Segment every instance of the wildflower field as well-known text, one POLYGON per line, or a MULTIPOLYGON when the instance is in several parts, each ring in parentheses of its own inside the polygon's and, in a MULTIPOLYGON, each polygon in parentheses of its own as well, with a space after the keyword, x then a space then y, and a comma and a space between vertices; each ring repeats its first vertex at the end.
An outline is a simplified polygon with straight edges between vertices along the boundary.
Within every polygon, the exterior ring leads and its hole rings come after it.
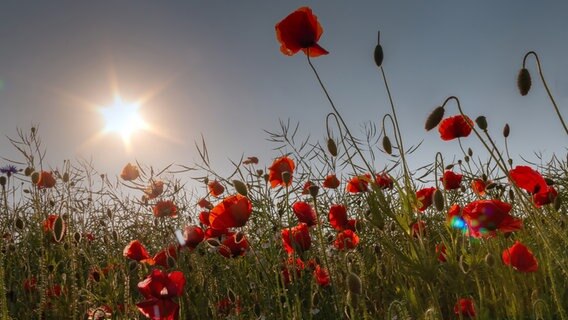
MULTIPOLYGON (((67 162, 51 167, 37 127, 20 131, 9 140, 21 156, 0 166, 0 226, 1 230, 0 273, 0 319, 437 319, 568 319, 568 212, 564 203, 568 186, 568 158, 560 153, 540 165, 525 163, 509 154, 507 140, 515 137, 507 123, 491 125, 504 128, 494 133, 488 129, 491 115, 475 115, 462 108, 458 96, 440 97, 441 103, 425 120, 425 135, 437 135, 461 153, 460 159, 448 160, 439 152, 432 164, 420 170, 409 167, 407 159, 422 146, 404 146, 396 112, 382 65, 384 52, 379 41, 372 55, 389 94, 390 108, 372 138, 353 136, 314 65, 314 59, 329 52, 318 43, 324 29, 310 8, 301 7, 275 24, 276 37, 283 55, 292 56, 312 71, 331 107, 326 118, 326 141, 297 140, 295 127, 283 121, 280 131, 266 133, 282 154, 274 160, 251 155, 233 162, 232 174, 223 177, 212 169, 205 142, 197 146, 201 162, 191 165, 174 165, 159 169, 134 161, 116 169, 116 175, 100 175, 88 162, 67 162), (190 172, 200 186, 194 191, 179 176, 190 172), (466 146, 472 138, 485 146, 477 151, 466 146), (377 156, 387 159, 380 169, 370 165, 377 156)), ((517 85, 522 96, 533 90, 546 90, 557 116, 565 131, 556 134, 568 135, 563 117, 545 81, 537 54, 529 51, 521 62, 517 85), (540 77, 530 80, 533 66, 540 77)))

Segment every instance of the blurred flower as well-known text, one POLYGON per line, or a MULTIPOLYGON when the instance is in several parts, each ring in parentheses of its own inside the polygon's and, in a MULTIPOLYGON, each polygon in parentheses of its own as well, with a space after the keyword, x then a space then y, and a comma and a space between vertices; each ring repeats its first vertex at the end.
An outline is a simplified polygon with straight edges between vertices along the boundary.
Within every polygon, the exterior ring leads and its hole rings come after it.
POLYGON ((454 172, 450 170, 446 170, 443 175, 443 176, 440 180, 446 190, 450 190, 459 189, 462 179, 463 175, 454 173, 454 172))
POLYGON ((319 286, 325 287, 329 285, 330 285, 330 276, 328 271, 324 268, 319 265, 315 266, 314 276, 319 286))
POLYGON ((209 210, 213 208, 213 205, 207 199, 203 198, 199 200, 197 204, 200 208, 204 208, 209 209, 209 210))
POLYGON ((442 243, 438 243, 440 244, 436 244, 435 251, 436 252, 438 261, 442 262, 446 262, 447 261, 446 254, 446 246, 442 243))
POLYGON ((301 49, 304 53, 310 57, 316 57, 328 54, 328 52, 316 43, 323 33, 323 29, 317 19, 309 7, 301 7, 289 15, 275 26, 277 39, 281 45, 280 49, 283 54, 290 56, 294 55, 301 49))
POLYGON ((539 207, 553 202, 554 200, 558 195, 558 193, 553 186, 546 186, 548 187, 544 190, 539 192, 533 195, 533 200, 536 206, 539 207))
POLYGON ((390 176, 385 172, 379 174, 377 174, 375 178, 375 183, 382 189, 392 189, 394 186, 394 182, 390 176))
POLYGON ((340 250, 349 249, 353 249, 357 246, 359 242, 359 238, 357 234, 351 230, 346 229, 338 233, 338 234, 333 244, 336 249, 340 250))
POLYGON ((240 301, 240 299, 236 297, 236 301, 233 301, 228 297, 221 300, 217 303, 217 311, 219 315, 225 316, 229 316, 233 311, 235 315, 239 315, 241 313, 242 309, 240 301))
POLYGON ((8 178, 13 174, 17 173, 18 171, 18 169, 13 165, 7 165, 5 166, 0 168, 0 173, 5 174, 8 178))
POLYGON ((136 304, 140 312, 145 316, 152 319, 158 319, 173 320, 178 318, 179 305, 173 301, 173 297, 179 297, 183 294, 183 290, 186 282, 184 274, 178 270, 167 274, 159 269, 154 269, 146 279, 138 283, 138 291, 144 296, 146 300, 136 304))
POLYGON ((50 214, 47 219, 43 221, 42 229, 48 236, 52 242, 57 242, 61 241, 66 233, 66 224, 64 220, 58 215, 50 214), (61 222, 60 229, 56 230, 56 223, 59 219, 61 222))
POLYGON ((259 160, 258 158, 253 156, 254 157, 247 157, 247 159, 242 162, 242 163, 246 165, 251 164, 258 164, 259 160))
POLYGON ((485 191, 486 185, 487 185, 485 181, 481 179, 474 179, 471 183, 471 187, 474 193, 478 195, 479 196, 485 196, 486 192, 485 191))
POLYGON ((293 254, 296 250, 299 253, 309 250, 311 246, 311 239, 308 227, 305 223, 301 223, 296 226, 291 228, 286 228, 281 231, 282 241, 284 248, 289 255, 293 254))
POLYGON ((305 195, 311 194, 310 193, 309 188, 314 185, 313 184, 312 182, 308 180, 304 185, 302 190, 302 194, 305 195))
POLYGON ((348 192, 353 193, 366 192, 368 189, 368 184, 371 180, 371 175, 369 174, 364 174, 366 175, 355 176, 349 180, 347 184, 346 189, 348 192))
POLYGON ((24 280, 23 285, 24 290, 29 293, 35 291, 37 288, 37 279, 34 277, 29 277, 24 280))
POLYGON ((330 207, 329 214, 328 213, 330 223, 331 225, 335 230, 342 231, 348 223, 347 212, 347 208, 343 205, 339 204, 335 204, 330 207))
POLYGON ((167 248, 160 251, 154 255, 153 259, 155 262, 155 264, 161 266, 165 268, 169 268, 168 259, 170 257, 174 259, 174 260, 178 258, 177 257, 178 246, 172 244, 167 247, 167 248))
POLYGON ((237 194, 225 198, 210 211, 209 217, 210 227, 217 229, 224 229, 234 227, 241 227, 245 225, 249 218, 252 212, 252 204, 249 199, 239 194, 237 194))
POLYGON ((509 248, 504 250, 502 254, 502 259, 504 264, 512 267, 518 271, 523 272, 536 272, 538 269, 538 263, 532 252, 528 248, 518 241, 516 241, 514 245, 509 248))
POLYGON ((295 269, 295 277, 293 273, 294 278, 300 277, 301 275, 301 271, 305 269, 305 265, 303 261, 299 258, 293 259, 295 258, 289 257, 284 263, 281 270, 282 270, 282 275, 284 282, 285 286, 291 283, 293 279, 292 278, 290 274, 291 270, 295 269))
POLYGON ((340 183, 339 179, 337 178, 335 174, 331 174, 327 176, 326 177, 323 183, 323 187, 333 189, 335 189, 339 187, 340 183))
POLYGON ((233 258, 241 256, 245 254, 249 247, 249 243, 244 234, 231 232, 225 235, 223 240, 218 248, 220 254, 227 258, 233 258))
POLYGON ((137 179, 139 176, 139 171, 137 166, 135 166, 130 163, 128 163, 122 170, 120 177, 124 180, 127 181, 131 181, 137 179))
POLYGON ((424 221, 423 220, 419 220, 411 225, 411 235, 416 238, 418 238, 422 237, 426 235, 426 225, 424 221))
POLYGON ((291 178, 288 183, 283 182, 282 173, 287 172, 291 175, 293 174, 295 167, 294 161, 288 157, 284 156, 284 157, 277 158, 269 168, 269 175, 268 179, 270 183, 272 188, 274 188, 280 185, 284 187, 290 184, 291 178))
POLYGON ((224 235, 229 234, 229 232, 228 228, 222 229, 207 228, 205 231, 204 235, 205 239, 214 238, 218 238, 224 235))
POLYGON ((519 230, 522 228, 522 220, 513 217, 509 213, 512 208, 510 204, 495 199, 493 200, 479 200, 471 202, 463 208, 462 215, 464 220, 467 225, 470 236, 476 237, 493 236, 496 231, 507 232, 511 232, 519 230))
POLYGON ((456 139, 454 138, 467 137, 471 133, 474 123, 469 117, 460 115, 449 117, 443 120, 442 121, 439 126, 439 131, 442 140, 446 141, 456 139))
POLYGON ((210 217, 210 212, 208 211, 201 211, 199 215, 199 219, 200 223, 206 226, 210 226, 209 215, 210 217))
POLYGON ((124 248, 123 252, 123 256, 128 258, 142 263, 146 263, 150 265, 154 265, 155 261, 150 256, 148 252, 144 246, 143 246, 139 240, 133 240, 124 248))
POLYGON ((154 199, 161 195, 162 194, 164 189, 164 185, 163 181, 159 180, 156 180, 151 182, 149 186, 144 190, 145 195, 145 199, 149 200, 154 199))
POLYGON ((433 195, 437 188, 433 187, 427 187, 429 188, 424 188, 416 192, 416 196, 418 203, 418 210, 421 212, 425 211, 428 207, 432 205, 433 199, 433 195))
POLYGON ((38 189, 51 188, 55 186, 56 182, 56 181, 52 173, 50 172, 45 171, 41 171, 39 174, 39 178, 36 185, 37 185, 38 189))
POLYGON ((306 223, 308 227, 309 227, 313 226, 317 224, 317 219, 315 211, 308 203, 301 201, 297 201, 299 202, 294 203, 292 207, 292 209, 299 221, 303 223, 306 223))
POLYGON ((215 196, 213 197, 218 197, 224 192, 225 188, 221 184, 219 181, 215 180, 208 183, 208 189, 211 195, 215 196))
POLYGON ((457 302, 454 307, 454 314, 459 317, 464 318, 475 318, 476 316, 473 300, 468 298, 462 298, 457 301, 457 302))
POLYGON ((155 205, 153 209, 153 213, 155 217, 164 217, 168 216, 172 217, 176 217, 178 208, 177 207, 171 200, 159 200, 155 205))
POLYGON ((200 227, 196 226, 185 226, 183 234, 185 242, 185 246, 186 246, 191 250, 195 249, 204 239, 204 232, 200 227))
POLYGON ((547 190, 547 185, 544 179, 541 174, 531 168, 527 166, 517 166, 509 171, 510 177, 513 183, 518 187, 525 190, 531 194, 535 194, 539 192, 547 190))

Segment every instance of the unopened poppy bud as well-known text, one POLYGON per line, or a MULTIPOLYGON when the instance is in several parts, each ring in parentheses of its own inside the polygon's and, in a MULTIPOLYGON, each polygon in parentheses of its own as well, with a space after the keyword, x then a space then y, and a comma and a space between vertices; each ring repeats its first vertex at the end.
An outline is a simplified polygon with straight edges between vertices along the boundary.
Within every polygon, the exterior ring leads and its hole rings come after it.
POLYGON ((175 266, 176 262, 174 258, 170 256, 168 256, 167 259, 167 264, 169 268, 171 268, 175 266))
POLYGON ((221 245, 221 244, 217 239, 211 238, 209 239, 207 239, 206 242, 208 245, 215 248, 221 245))
POLYGON ((22 230, 24 227, 24 221, 19 217, 17 217, 15 221, 15 225, 17 229, 22 230))
POLYGON ((64 222, 62 218, 58 216, 55 220, 53 224, 53 236, 55 241, 60 243, 63 239, 65 232, 65 226, 64 222))
POLYGON ((554 182, 555 181, 549 178, 545 177, 544 178, 544 179, 547 185, 550 186, 551 186, 555 184, 554 182))
POLYGON ((319 192, 319 186, 315 185, 313 185, 309 187, 309 191, 310 195, 314 198, 317 197, 317 196, 319 192))
POLYGON ((75 232, 73 236, 74 239, 76 243, 79 243, 80 242, 82 237, 80 233, 79 232, 75 232))
POLYGON ((259 177, 261 177, 263 175, 264 171, 262 169, 258 169, 256 172, 259 177))
POLYGON ((206 176, 203 180, 203 181, 206 186, 209 182, 208 176, 207 178, 206 176))
POLYGON ((239 180, 232 180, 232 183, 234 187, 237 192, 238 193, 244 196, 247 196, 248 194, 248 190, 246 184, 239 180))
POLYGON ((67 172, 65 172, 62 177, 62 181, 66 183, 67 182, 69 181, 69 173, 67 172))
POLYGON ((517 85, 521 95, 523 96, 527 95, 530 89, 531 85, 531 77, 529 72, 527 68, 522 68, 519 73, 518 76, 517 81, 517 85))
POLYGON ((286 185, 289 185, 292 176, 290 172, 288 171, 283 171, 281 175, 283 183, 286 185))
POLYGON ((55 270, 55 266, 53 264, 49 264, 47 267, 47 271, 50 273, 51 273, 55 270))
POLYGON ((130 260, 128 267, 131 272, 136 270, 138 266, 138 262, 134 260, 132 260, 131 262, 130 260))
POLYGON ((438 106, 431 112, 426 121, 425 126, 426 131, 429 131, 437 126, 441 121, 444 115, 445 110, 442 106, 438 106))
POLYGON ((493 183, 489 183, 486 187, 486 190, 490 190, 495 188, 497 185, 496 183, 492 182, 493 183))
POLYGON ((24 171, 25 176, 29 176, 34 172, 34 168, 32 167, 27 167, 24 171))
POLYGON ((513 159, 508 159, 508 163, 511 167, 513 164, 513 159))
POLYGON ((269 180, 269 174, 264 174, 263 178, 265 181, 266 182, 270 181, 269 180))
POLYGON ((374 51, 374 60, 377 66, 377 67, 381 67, 384 57, 384 55, 382 47, 380 44, 377 44, 374 51))
POLYGON ((487 120, 485 116, 478 116, 475 121, 480 129, 484 131, 488 130, 487 129, 488 123, 487 125, 487 120))
POLYGON ((336 156, 338 155, 338 151, 337 146, 335 142, 332 138, 329 138, 327 141, 327 147, 330 154, 335 157, 336 156))
POLYGON ((347 304, 353 308, 354 308, 358 305, 359 299, 359 295, 353 293, 349 291, 348 290, 347 297, 347 304))
POLYGON ((473 155, 473 150, 470 148, 469 147, 467 152, 468 156, 472 157, 473 155))
POLYGON ((118 241, 118 232, 115 230, 113 230, 111 234, 114 241, 118 241))
POLYGON ((505 124, 503 131, 503 135, 506 139, 509 136, 510 132, 510 128, 509 124, 505 124))
POLYGON ((490 253, 488 253, 485 257, 484 259, 486 264, 490 267, 492 267, 495 263, 495 257, 490 253))
POLYGON ((107 209, 106 214, 109 219, 112 219, 113 217, 113 215, 110 209, 108 207, 107 209))
POLYGON ((31 180, 33 184, 37 184, 38 180, 39 182, 40 173, 38 172, 33 172, 31 175, 31 180))
POLYGON ((385 135, 383 138, 382 142, 383 148, 386 153, 390 155, 392 154, 392 145, 390 140, 388 136, 385 135))
POLYGON ((559 211, 562 203, 561 196, 559 195, 557 195, 553 202, 553 206, 556 211, 559 211))
POLYGON ((444 198, 442 192, 438 189, 436 189, 433 195, 433 200, 435 207, 437 211, 443 211, 444 209, 444 198))
POLYGON ((0 186, 4 187, 6 185, 7 181, 6 177, 2 176, 0 176, 0 186))
POLYGON ((351 272, 350 272, 347 278, 347 283, 349 292, 360 295, 362 292, 362 283, 360 278, 355 273, 351 272))
POLYGON ((466 274, 470 271, 470 267, 469 266, 465 260, 465 256, 463 255, 462 254, 459 258, 459 264, 458 262, 459 267, 464 274, 466 274))
POLYGON ((452 169, 454 166, 454 164, 450 164, 446 166, 445 169, 446 170, 452 170, 452 169))
POLYGON ((486 174, 484 172, 481 176, 481 177, 484 182, 487 181, 488 178, 486 174))
POLYGON ((469 163, 470 157, 466 155, 465 157, 464 155, 464 161, 467 163, 469 163))

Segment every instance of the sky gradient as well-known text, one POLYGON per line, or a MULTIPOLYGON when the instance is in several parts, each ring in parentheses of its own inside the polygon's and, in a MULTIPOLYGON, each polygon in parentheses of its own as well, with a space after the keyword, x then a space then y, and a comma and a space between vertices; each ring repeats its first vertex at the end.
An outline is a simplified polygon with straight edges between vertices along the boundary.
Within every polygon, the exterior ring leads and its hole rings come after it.
MULTIPOLYGON (((397 110, 406 146, 415 145, 423 141, 421 148, 409 158, 412 169, 433 162, 436 151, 441 151, 448 160, 460 152, 457 142, 442 142, 437 132, 424 132, 424 121, 431 110, 452 95, 460 97, 465 112, 473 118, 485 114, 491 131, 502 146, 501 131, 506 122, 512 127, 509 148, 517 163, 522 161, 519 156, 535 160, 533 152, 543 152, 547 159, 554 152, 565 158, 568 141, 538 78, 534 59, 529 60, 528 67, 533 77, 533 88, 527 97, 521 97, 516 87, 516 77, 526 51, 535 50, 540 56, 544 74, 562 113, 568 118, 568 18, 568 3, 563 1, 311 1, 171 1, 101 2, 53 1, 38 3, 15 1, 2 4, 0 14, 0 134, 15 137, 17 128, 27 130, 37 123, 47 154, 47 163, 59 167, 64 159, 90 158, 101 173, 118 174, 125 163, 136 160, 159 168, 171 163, 190 165, 199 158, 193 144, 204 135, 215 170, 228 173, 229 159, 256 155, 266 167, 277 155, 263 130, 277 131, 280 119, 300 122, 300 135, 324 142, 325 116, 331 109, 302 53, 290 57, 281 55, 273 26, 298 7, 310 6, 322 25, 325 32, 318 43, 331 53, 313 61, 337 106, 354 133, 363 136, 363 124, 369 120, 377 123, 390 109, 384 85, 372 58, 379 28, 385 56, 384 67, 397 110), (105 123, 95 108, 113 104, 115 88, 126 102, 146 98, 141 110, 145 119, 159 130, 159 134, 143 133, 133 136, 131 149, 126 151, 118 135, 99 136, 105 123)), ((22 160, 5 137, 0 142, 0 157, 22 160)), ((488 157, 471 136, 463 145, 478 150, 482 160, 488 157)), ((374 164, 380 169, 387 160, 380 156, 374 164)), ((457 114, 457 109, 451 104, 445 115, 457 114)))

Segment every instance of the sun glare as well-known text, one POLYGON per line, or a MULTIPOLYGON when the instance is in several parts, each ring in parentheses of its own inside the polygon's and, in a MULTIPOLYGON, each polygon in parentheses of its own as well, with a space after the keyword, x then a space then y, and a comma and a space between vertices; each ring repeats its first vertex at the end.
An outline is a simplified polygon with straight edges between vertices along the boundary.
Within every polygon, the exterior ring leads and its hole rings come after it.
POLYGON ((117 99, 114 105, 100 109, 101 112, 105 120, 105 124, 104 133, 116 133, 120 135, 124 143, 128 145, 131 137, 135 132, 148 129, 148 125, 144 120, 139 112, 140 105, 135 103, 130 103, 124 102, 120 99, 117 99))

